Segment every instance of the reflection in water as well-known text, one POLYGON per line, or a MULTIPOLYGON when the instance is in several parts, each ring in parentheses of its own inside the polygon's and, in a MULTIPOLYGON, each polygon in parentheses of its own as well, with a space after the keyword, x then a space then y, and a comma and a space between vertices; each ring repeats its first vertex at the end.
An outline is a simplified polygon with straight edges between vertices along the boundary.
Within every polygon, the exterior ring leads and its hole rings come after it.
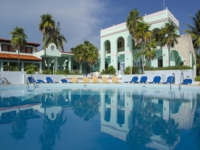
MULTIPOLYGON (((106 92, 101 92, 101 106, 100 111, 104 118, 101 117, 101 131, 123 140, 126 141, 130 149, 143 149, 144 147, 148 147, 156 149, 174 149, 180 141, 181 129, 191 129, 193 120, 191 116, 195 115, 194 114, 194 106, 195 96, 191 93, 183 97, 181 91, 168 92, 167 90, 163 91, 156 91, 155 95, 153 90, 144 91, 142 90, 123 90, 114 90, 110 97, 106 92), (107 104, 110 99, 111 103, 107 104), (171 94, 168 93, 173 93, 173 97, 171 94)), ((196 106, 199 108, 200 106, 196 106)), ((194 129, 198 130, 197 128, 194 129)))
POLYGON ((16 140, 20 140, 24 138, 25 136, 25 134, 28 128, 27 127, 27 123, 25 119, 21 116, 19 115, 20 116, 16 116, 14 120, 13 120, 11 124, 12 124, 12 132, 9 134, 16 140))
MULTIPOLYGON (((96 95, 92 95, 85 93, 86 94, 81 94, 77 97, 74 100, 74 113, 78 116, 82 118, 84 118, 85 121, 90 121, 88 120, 92 118, 98 113, 99 109, 98 100, 96 95)), ((90 91, 87 92, 90 93, 90 91)))
POLYGON ((190 135, 191 136, 195 138, 194 144, 196 145, 199 150, 200 148, 200 94, 198 94, 197 97, 197 106, 195 112, 194 119, 190 135))
POLYGON ((66 123, 67 119, 68 118, 64 118, 63 115, 64 111, 62 111, 58 114, 57 114, 54 120, 49 119, 48 116, 45 116, 44 120, 43 118, 43 128, 44 132, 39 136, 39 141, 41 142, 42 146, 42 150, 50 150, 54 149, 51 147, 55 146, 55 142, 56 136, 59 140, 60 138, 60 136, 61 132, 60 127, 64 125, 66 123))
POLYGON ((101 132, 117 138, 127 143, 129 149, 142 149, 145 147, 156 149, 173 149, 177 147, 177 144, 181 144, 181 133, 183 129, 191 132, 188 136, 199 149, 200 147, 200 98, 199 94, 185 91, 169 91, 165 90, 161 91, 152 89, 147 90, 123 89, 100 89, 96 90, 88 89, 61 89, 57 91, 44 91, 38 90, 38 93, 30 93, 21 92, 25 95, 15 96, 5 92, 1 94, 0 105, 0 124, 10 124, 11 126, 10 136, 17 140, 22 140, 27 136, 28 127, 27 123, 29 119, 37 118, 42 120, 42 131, 38 132, 39 142, 43 150, 53 150, 56 145, 56 139, 61 139, 62 126, 66 126, 67 118, 65 114, 65 109, 72 109, 72 113, 73 113, 89 123, 91 122, 93 117, 100 117, 96 114, 100 111, 101 132))

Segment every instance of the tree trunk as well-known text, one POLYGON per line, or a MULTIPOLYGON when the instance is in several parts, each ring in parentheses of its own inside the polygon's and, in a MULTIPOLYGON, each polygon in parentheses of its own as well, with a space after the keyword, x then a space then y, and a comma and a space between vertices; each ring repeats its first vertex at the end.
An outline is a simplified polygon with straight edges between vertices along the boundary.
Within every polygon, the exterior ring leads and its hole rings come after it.
POLYGON ((170 47, 168 47, 168 65, 170 68, 170 47))
POLYGON ((144 43, 142 46, 142 72, 144 75, 144 43))
POLYGON ((20 50, 18 50, 18 71, 20 71, 20 50))

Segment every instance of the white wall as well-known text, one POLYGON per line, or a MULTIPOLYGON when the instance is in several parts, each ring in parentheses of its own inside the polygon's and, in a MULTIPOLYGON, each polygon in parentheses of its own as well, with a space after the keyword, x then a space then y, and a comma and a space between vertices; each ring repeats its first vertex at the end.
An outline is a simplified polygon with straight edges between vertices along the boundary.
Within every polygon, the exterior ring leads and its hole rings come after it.
POLYGON ((123 81, 131 81, 132 77, 134 76, 138 76, 139 79, 139 81, 141 76, 146 76, 148 77, 148 81, 151 82, 153 81, 154 76, 161 76, 161 79, 164 83, 166 81, 168 76, 172 76, 173 72, 175 75, 175 83, 178 84, 180 83, 181 72, 182 73, 184 74, 184 78, 191 78, 194 82, 194 71, 192 70, 181 70, 183 71, 179 70, 161 70, 159 71, 145 71, 145 74, 139 74, 127 75, 123 75, 122 78, 123 81))

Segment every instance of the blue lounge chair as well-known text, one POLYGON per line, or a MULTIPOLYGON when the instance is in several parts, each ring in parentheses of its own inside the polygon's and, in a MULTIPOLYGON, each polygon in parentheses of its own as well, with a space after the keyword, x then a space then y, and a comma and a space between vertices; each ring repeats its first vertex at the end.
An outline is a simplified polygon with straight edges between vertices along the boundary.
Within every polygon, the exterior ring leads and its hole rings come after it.
POLYGON ((40 83, 46 83, 42 80, 40 79, 37 79, 37 82, 40 83))
POLYGON ((52 79, 50 77, 46 77, 47 84, 48 83, 54 83, 52 79))
POLYGON ((161 77, 159 76, 155 76, 152 82, 149 82, 149 84, 155 84, 153 83, 157 84, 155 83, 159 84, 161 80, 161 77))
POLYGON ((35 79, 32 77, 28 77, 27 79, 30 84, 32 83, 36 83, 35 79))
POLYGON ((70 82, 66 79, 61 79, 61 82, 64 83, 73 83, 71 82, 70 82))
POLYGON ((183 84, 192 84, 192 79, 184 79, 182 83, 183 84))
POLYGON ((148 78, 146 77, 148 76, 142 76, 139 82, 135 82, 138 83, 146 83, 148 78))
POLYGON ((162 83, 163 84, 171 84, 175 83, 175 79, 174 76, 168 76, 167 81, 162 83))
POLYGON ((131 81, 127 81, 123 83, 137 83, 138 79, 137 75, 136 77, 135 75, 134 77, 132 77, 131 81))

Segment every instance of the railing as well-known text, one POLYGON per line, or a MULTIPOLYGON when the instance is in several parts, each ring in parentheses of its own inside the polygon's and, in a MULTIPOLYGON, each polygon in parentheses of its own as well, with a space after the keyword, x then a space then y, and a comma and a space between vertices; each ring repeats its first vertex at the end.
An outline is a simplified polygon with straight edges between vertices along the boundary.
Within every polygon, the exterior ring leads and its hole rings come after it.
POLYGON ((184 79, 184 75, 185 74, 181 73, 179 86, 179 91, 181 88, 181 84, 184 79))
MULTIPOLYGON (((175 83, 175 73, 172 73, 172 77, 174 77, 174 85, 175 83)), ((170 90, 171 88, 173 78, 171 78, 170 85, 170 90)))
POLYGON ((1 71, 0 74, 0 85, 3 84, 2 73, 1 71))

